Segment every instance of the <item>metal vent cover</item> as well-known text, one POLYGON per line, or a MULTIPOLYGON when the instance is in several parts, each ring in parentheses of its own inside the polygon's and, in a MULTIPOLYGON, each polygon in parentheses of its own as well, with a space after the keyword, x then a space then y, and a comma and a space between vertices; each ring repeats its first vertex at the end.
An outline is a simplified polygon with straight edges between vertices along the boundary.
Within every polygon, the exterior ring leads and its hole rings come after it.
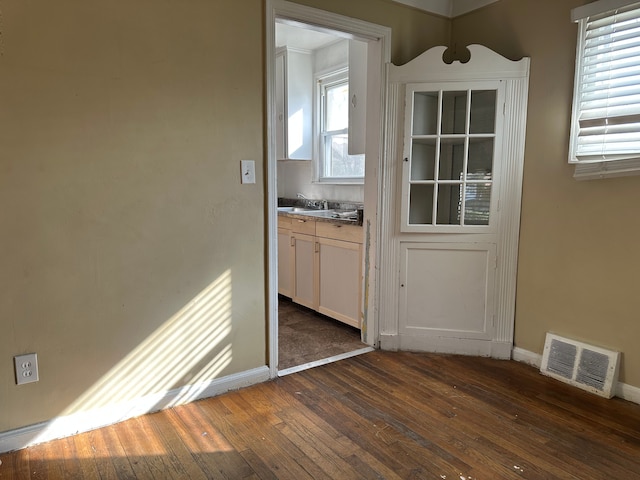
POLYGON ((547 333, 542 361, 540 369, 541 373, 577 387, 610 399, 614 395, 618 374, 620 353, 593 346, 553 334, 547 333))

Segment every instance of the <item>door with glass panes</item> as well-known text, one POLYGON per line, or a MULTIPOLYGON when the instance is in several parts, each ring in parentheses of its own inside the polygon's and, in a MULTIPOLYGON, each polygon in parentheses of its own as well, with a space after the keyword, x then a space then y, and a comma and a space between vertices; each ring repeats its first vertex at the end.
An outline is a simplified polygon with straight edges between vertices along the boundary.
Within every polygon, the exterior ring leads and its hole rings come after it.
POLYGON ((407 338, 431 337, 435 348, 444 344, 444 350, 469 354, 463 340, 490 340, 495 332, 493 326, 498 217, 497 213, 500 184, 500 137, 502 129, 502 117, 500 107, 504 101, 501 81, 407 84, 405 102, 401 216, 400 220, 401 244, 399 333, 407 338), (447 347, 457 342, 459 347, 447 347))

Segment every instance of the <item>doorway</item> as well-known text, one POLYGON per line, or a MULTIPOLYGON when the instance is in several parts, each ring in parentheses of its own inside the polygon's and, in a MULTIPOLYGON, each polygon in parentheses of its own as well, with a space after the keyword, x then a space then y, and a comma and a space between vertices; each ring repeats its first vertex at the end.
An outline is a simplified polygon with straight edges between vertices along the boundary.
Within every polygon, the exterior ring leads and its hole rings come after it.
MULTIPOLYGON (((267 126, 270 136, 268 147, 267 190, 269 249, 269 352, 270 375, 274 377, 280 374, 278 366, 279 348, 278 342, 279 334, 278 316, 281 299, 278 295, 278 256, 277 231, 278 217, 277 206, 280 188, 277 180, 279 171, 276 136, 280 134, 275 123, 277 89, 276 84, 276 23, 284 23, 300 30, 332 35, 336 39, 354 39, 367 44, 367 65, 366 69, 367 87, 366 103, 367 111, 364 144, 366 158, 377 160, 367 162, 365 168, 366 181, 362 187, 364 208, 363 228, 362 293, 362 319, 361 340, 370 347, 377 346, 378 338, 377 319, 375 315, 377 298, 376 289, 375 267, 377 260, 377 246, 378 174, 380 167, 384 112, 384 98, 383 71, 390 58, 390 29, 281 0, 267 1, 266 49, 267 93, 267 126)), ((296 164, 292 170, 300 170, 300 164, 296 164)), ((309 163, 303 168, 310 169, 309 163)))

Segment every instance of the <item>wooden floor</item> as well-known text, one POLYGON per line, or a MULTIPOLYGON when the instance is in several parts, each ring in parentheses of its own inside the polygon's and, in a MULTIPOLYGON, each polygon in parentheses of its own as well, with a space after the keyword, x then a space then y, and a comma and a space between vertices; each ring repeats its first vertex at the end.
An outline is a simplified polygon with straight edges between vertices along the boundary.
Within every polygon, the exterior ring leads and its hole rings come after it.
POLYGON ((640 479, 640 406, 617 399, 605 400, 542 376, 533 368, 514 362, 461 357, 376 351, 203 401, 130 420, 117 425, 1 456, 0 478, 179 479, 347 479, 356 478, 379 479, 491 480, 502 479, 640 479))

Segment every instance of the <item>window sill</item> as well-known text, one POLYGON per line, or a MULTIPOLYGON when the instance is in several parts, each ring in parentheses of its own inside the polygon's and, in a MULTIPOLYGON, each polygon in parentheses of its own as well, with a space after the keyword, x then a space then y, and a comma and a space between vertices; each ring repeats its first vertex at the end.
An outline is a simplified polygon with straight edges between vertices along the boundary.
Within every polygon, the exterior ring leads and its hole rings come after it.
POLYGON ((640 158, 634 158, 636 159, 606 161, 589 163, 575 163, 574 179, 578 180, 593 180, 626 176, 631 176, 640 175, 640 158))

